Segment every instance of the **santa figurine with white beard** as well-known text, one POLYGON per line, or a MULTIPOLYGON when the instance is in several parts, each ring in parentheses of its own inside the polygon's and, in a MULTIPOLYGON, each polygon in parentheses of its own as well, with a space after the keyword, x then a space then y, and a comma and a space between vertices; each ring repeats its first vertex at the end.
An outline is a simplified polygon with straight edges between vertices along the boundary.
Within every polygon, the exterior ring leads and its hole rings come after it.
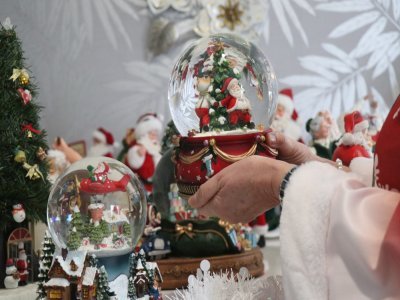
POLYGON ((94 131, 92 136, 93 140, 93 144, 89 151, 88 152, 88 156, 90 157, 99 156, 103 156, 107 157, 114 158, 114 155, 115 149, 117 145, 114 141, 114 138, 112 134, 108 131, 101 127, 98 128, 98 129, 94 131))
POLYGON ((279 92, 277 103, 277 107, 274 119, 272 123, 271 128, 276 131, 280 132, 294 140, 298 141, 302 141, 301 137, 302 133, 301 127, 297 120, 297 113, 294 108, 293 97, 293 93, 291 89, 284 89, 279 92))
POLYGON ((133 145, 129 149, 125 159, 125 164, 129 166, 139 177, 145 185, 146 190, 150 193, 152 192, 152 179, 157 165, 161 157, 160 150, 161 152, 161 141, 160 143, 163 128, 162 127, 162 119, 157 114, 149 113, 143 115, 138 119, 134 133, 136 139, 133 145))
POLYGON ((20 242, 18 246, 19 251, 18 258, 16 265, 19 275, 20 279, 19 284, 21 286, 23 286, 27 284, 29 272, 27 271, 28 267, 27 256, 25 251, 23 242, 20 242))

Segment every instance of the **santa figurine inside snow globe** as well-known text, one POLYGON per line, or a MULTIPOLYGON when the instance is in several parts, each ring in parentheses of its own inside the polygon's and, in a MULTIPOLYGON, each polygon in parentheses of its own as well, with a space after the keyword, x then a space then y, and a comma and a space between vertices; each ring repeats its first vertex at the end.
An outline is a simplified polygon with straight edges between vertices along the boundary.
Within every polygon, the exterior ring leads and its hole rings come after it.
POLYGON ((169 105, 173 120, 181 135, 177 145, 175 158, 176 164, 176 175, 180 195, 185 198, 195 193, 201 184, 227 166, 250 155, 259 155, 271 157, 275 157, 277 153, 265 144, 266 134, 269 130, 276 108, 277 84, 275 74, 269 61, 259 48, 253 44, 233 35, 222 34, 200 39, 185 50, 174 67, 170 81, 169 94, 169 105))

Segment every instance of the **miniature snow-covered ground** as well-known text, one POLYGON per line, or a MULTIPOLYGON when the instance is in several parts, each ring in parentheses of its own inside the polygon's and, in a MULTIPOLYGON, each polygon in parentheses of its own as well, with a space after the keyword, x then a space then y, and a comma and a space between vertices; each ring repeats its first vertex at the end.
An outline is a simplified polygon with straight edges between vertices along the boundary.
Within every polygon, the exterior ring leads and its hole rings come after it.
POLYGON ((114 280, 110 282, 109 283, 110 289, 116 293, 117 297, 118 300, 123 300, 127 299, 128 287, 128 277, 124 274, 122 274, 119 276, 114 280))
POLYGON ((237 135, 253 133, 260 132, 260 130, 256 129, 234 129, 236 130, 222 131, 218 131, 220 132, 214 131, 213 131, 197 133, 192 137, 194 138, 210 136, 214 136, 233 135, 237 135))

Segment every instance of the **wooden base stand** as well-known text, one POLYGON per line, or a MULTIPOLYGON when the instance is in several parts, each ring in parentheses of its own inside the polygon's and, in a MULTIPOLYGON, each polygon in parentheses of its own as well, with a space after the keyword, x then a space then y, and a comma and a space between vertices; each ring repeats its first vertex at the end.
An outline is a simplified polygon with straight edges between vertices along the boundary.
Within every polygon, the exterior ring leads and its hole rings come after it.
POLYGON ((180 258, 174 257, 157 261, 157 263, 163 277, 163 281, 162 286, 163 290, 167 290, 187 287, 188 281, 188 276, 192 274, 196 275, 198 269, 201 261, 204 259, 210 261, 212 272, 217 272, 231 270, 235 273, 239 272, 241 267, 246 267, 251 275, 254 277, 262 276, 264 271, 263 256, 261 251, 258 247, 254 249, 238 254, 199 258, 180 258))

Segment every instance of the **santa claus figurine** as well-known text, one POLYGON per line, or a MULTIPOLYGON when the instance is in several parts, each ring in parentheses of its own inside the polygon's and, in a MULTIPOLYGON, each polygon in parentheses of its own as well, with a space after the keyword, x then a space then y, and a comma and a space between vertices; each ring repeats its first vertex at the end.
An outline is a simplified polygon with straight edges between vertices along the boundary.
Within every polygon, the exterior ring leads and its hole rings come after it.
POLYGON ((114 138, 112 134, 108 131, 101 127, 99 128, 93 132, 93 144, 88 153, 88 156, 103 156, 113 158, 114 156, 114 152, 117 145, 114 142, 114 138))
POLYGON ((150 113, 142 116, 138 119, 135 131, 135 135, 136 139, 133 145, 129 149, 125 159, 125 164, 127 165, 137 174, 144 184, 146 189, 150 193, 152 190, 152 179, 156 167, 161 157, 160 150, 161 152, 161 142, 160 142, 162 131, 162 121, 160 117, 155 114, 150 113))
POLYGON ((24 246, 23 242, 20 242, 18 246, 19 252, 18 261, 17 259, 16 265, 19 275, 20 279, 19 284, 21 286, 23 286, 27 284, 28 278, 29 273, 27 269, 28 268, 27 257, 26 252, 25 254, 24 246))
POLYGON ((293 94, 291 89, 284 89, 279 92, 277 103, 277 107, 274 119, 271 126, 273 130, 281 132, 286 136, 297 141, 301 141, 301 128, 297 121, 298 116, 294 108, 293 98, 293 94))
POLYGON ((229 116, 229 123, 233 125, 240 123, 253 127, 251 123, 251 113, 250 115, 251 107, 250 102, 244 94, 244 90, 243 89, 236 78, 228 77, 230 78, 225 79, 224 83, 221 89, 221 93, 227 92, 225 98, 220 101, 221 105, 226 108, 229 116))
POLYGON ((359 111, 355 111, 345 115, 344 118, 344 125, 345 133, 339 141, 338 147, 336 149, 333 154, 333 161, 340 159, 345 166, 349 166, 353 158, 358 157, 362 157, 371 158, 371 153, 368 144, 368 120, 365 120, 359 111))
POLYGON ((17 288, 19 280, 20 280, 18 271, 13 262, 13 259, 9 258, 6 262, 6 275, 7 275, 4 280, 4 284, 6 289, 10 289, 17 288))

